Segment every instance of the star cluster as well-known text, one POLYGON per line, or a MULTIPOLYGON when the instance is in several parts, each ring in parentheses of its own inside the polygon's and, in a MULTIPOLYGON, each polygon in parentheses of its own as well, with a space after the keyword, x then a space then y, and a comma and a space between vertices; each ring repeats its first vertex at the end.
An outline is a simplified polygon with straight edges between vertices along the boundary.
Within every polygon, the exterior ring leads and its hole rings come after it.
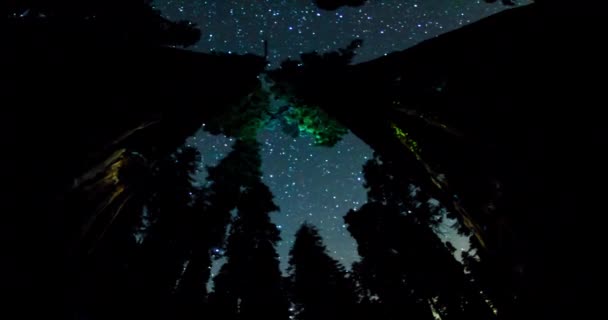
MULTIPOLYGON (((191 49, 204 52, 215 51, 234 53, 252 53, 260 55, 264 54, 263 41, 269 41, 269 67, 275 67, 286 58, 298 58, 300 53, 316 50, 322 52, 343 47, 356 37, 364 40, 364 46, 358 50, 355 63, 372 59, 397 50, 403 50, 415 44, 497 12, 505 8, 498 4, 491 5, 479 0, 374 0, 360 7, 344 7, 334 11, 325 11, 318 8, 309 0, 258 0, 254 1, 218 0, 156 0, 155 7, 171 20, 189 20, 199 25, 202 31, 201 41, 191 49)), ((273 222, 280 228, 283 241, 278 246, 283 271, 287 264, 287 255, 294 239, 295 231, 305 220, 318 226, 330 253, 347 267, 357 260, 356 244, 345 228, 343 217, 349 209, 361 207, 366 201, 366 193, 363 187, 362 166, 372 155, 371 149, 351 133, 333 148, 313 146, 312 139, 304 137, 294 139, 280 132, 267 130, 258 135, 262 146, 263 180, 270 187, 281 210, 272 216, 273 222)), ((234 139, 209 135, 202 130, 187 143, 199 148, 203 156, 203 165, 214 166, 230 149, 234 139)), ((466 246, 466 239, 458 238, 451 229, 441 238, 455 242, 457 249, 466 246)), ((205 173, 202 167, 198 181, 204 182, 205 173)))

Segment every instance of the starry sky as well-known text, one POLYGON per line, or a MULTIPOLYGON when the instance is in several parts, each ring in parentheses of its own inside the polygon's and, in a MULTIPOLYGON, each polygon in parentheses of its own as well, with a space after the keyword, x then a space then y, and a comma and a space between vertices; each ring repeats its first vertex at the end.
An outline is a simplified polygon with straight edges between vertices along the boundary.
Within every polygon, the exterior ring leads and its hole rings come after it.
MULTIPOLYGON (((349 209, 361 207, 366 201, 366 193, 363 185, 362 164, 373 156, 371 149, 352 134, 347 135, 335 146, 331 148, 315 146, 311 137, 302 136, 295 139, 277 130, 265 130, 258 135, 262 148, 262 162, 263 181, 268 185, 275 196, 275 201, 280 208, 280 212, 276 212, 271 215, 273 221, 281 231, 282 240, 277 247, 283 271, 287 266, 287 255, 293 243, 295 233, 301 224, 306 221, 318 226, 331 254, 348 266, 354 261, 358 260, 356 245, 346 229, 343 218, 349 209)), ((201 130, 198 134, 187 142, 187 146, 197 146, 203 157, 197 181, 204 181, 206 174, 204 166, 212 166, 218 163, 231 149, 234 139, 221 136, 213 136, 201 130)))
MULTIPOLYGON (((500 4, 490 4, 475 0, 370 0, 365 6, 353 8, 347 7, 334 11, 319 10, 308 0, 156 0, 153 5, 171 20, 191 20, 203 30, 200 42, 191 49, 204 52, 212 51, 263 54, 263 40, 269 43, 269 67, 276 67, 284 59, 297 58, 300 53, 316 50, 322 52, 343 47, 356 38, 361 38, 364 42, 354 63, 369 60, 397 50, 401 50, 504 9, 500 4)), ((314 146, 311 137, 292 138, 279 131, 265 130, 258 135, 262 145, 263 181, 270 187, 281 210, 272 215, 273 222, 281 229, 282 240, 277 249, 281 258, 282 270, 286 269, 289 250, 293 242, 295 231, 306 220, 319 228, 331 255, 342 262, 348 268, 358 257, 355 243, 344 226, 343 217, 350 209, 359 207, 366 202, 366 193, 363 187, 362 165, 372 156, 372 150, 350 132, 333 148, 314 146)), ((202 167, 198 179, 202 184, 205 177, 204 166, 213 166, 230 151, 233 139, 220 136, 211 136, 202 130, 186 144, 199 148, 203 157, 202 167)), ((447 227, 443 238, 452 241, 459 250, 467 247, 466 239, 459 238, 447 227)), ((213 272, 219 269, 216 263, 213 272)))
POLYGON ((353 39, 360 38, 364 40, 364 45, 358 52, 357 62, 369 60, 393 51, 405 49, 426 39, 436 36, 497 12, 504 8, 500 3, 488 4, 480 0, 372 0, 360 7, 344 7, 334 11, 319 10, 310 0, 155 0, 155 6, 166 17, 173 20, 188 20, 197 24, 202 30, 201 41, 192 49, 206 52, 211 50, 236 53, 252 53, 263 55, 263 39, 269 42, 269 59, 273 67, 285 59, 298 57, 300 53, 316 50, 321 52, 333 50, 347 45, 353 39))

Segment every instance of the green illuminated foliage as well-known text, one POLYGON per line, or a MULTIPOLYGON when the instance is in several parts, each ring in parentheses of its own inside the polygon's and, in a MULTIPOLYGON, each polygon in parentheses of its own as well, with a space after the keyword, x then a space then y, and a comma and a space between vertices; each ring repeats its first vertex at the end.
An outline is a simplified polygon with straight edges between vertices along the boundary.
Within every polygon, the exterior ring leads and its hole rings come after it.
POLYGON ((396 125, 396 124, 392 123, 391 126, 395 133, 395 135, 419 160, 420 156, 420 148, 417 142, 411 138, 411 136, 396 125))
POLYGON ((342 136, 347 133, 347 129, 335 120, 330 117, 324 111, 317 107, 305 105, 298 105, 300 106, 291 107, 282 115, 288 127, 297 127, 300 134, 309 135, 313 137, 316 145, 327 146, 331 147, 341 140, 342 136))
POLYGON ((243 140, 251 140, 256 138, 258 131, 266 126, 272 118, 272 114, 269 110, 270 100, 268 92, 260 88, 252 93, 237 104, 209 123, 206 129, 213 134, 221 134, 243 140))
POLYGON ((283 131, 294 138, 303 135, 312 137, 316 145, 331 147, 341 140, 342 136, 347 133, 347 129, 318 107, 299 103, 292 101, 286 106, 278 108, 271 98, 271 94, 266 90, 260 88, 208 124, 205 129, 213 134, 221 134, 243 140, 250 140, 255 139, 259 130, 264 128, 271 129, 278 123, 283 131))

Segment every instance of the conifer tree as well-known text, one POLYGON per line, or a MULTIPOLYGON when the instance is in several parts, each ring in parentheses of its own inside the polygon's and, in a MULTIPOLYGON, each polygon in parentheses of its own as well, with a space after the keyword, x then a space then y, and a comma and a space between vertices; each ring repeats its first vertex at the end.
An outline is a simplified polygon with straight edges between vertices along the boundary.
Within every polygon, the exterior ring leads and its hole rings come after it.
POLYGON ((356 303, 354 287, 343 266, 329 255, 318 230, 312 225, 304 223, 296 233, 296 239, 290 253, 289 282, 290 294, 295 305, 295 316, 297 320, 350 319, 356 303))
POLYGON ((351 210, 345 218, 348 229, 357 242, 362 261, 353 266, 362 287, 369 291, 368 298, 378 301, 383 314, 388 318, 412 317, 422 319, 431 319, 435 313, 445 319, 489 319, 493 317, 490 307, 465 275, 462 265, 455 260, 450 246, 443 243, 433 231, 434 218, 430 212, 406 192, 407 188, 391 176, 391 163, 376 157, 368 162, 364 167, 369 202, 357 211, 351 210))
POLYGON ((245 187, 259 180, 261 161, 259 157, 259 147, 256 143, 249 141, 237 140, 233 146, 232 151, 214 167, 208 167, 207 185, 197 194, 193 206, 196 214, 192 223, 192 229, 189 246, 189 255, 177 289, 177 295, 184 317, 195 318, 204 311, 207 294, 207 284, 209 280, 212 261, 214 256, 225 247, 226 230, 231 220, 231 212, 235 209, 245 187))
MULTIPOLYGON (((233 319, 252 320, 257 319, 284 320, 288 318, 288 303, 283 290, 283 281, 279 267, 279 258, 275 248, 276 244, 280 239, 278 228, 270 220, 269 214, 279 209, 273 201, 273 196, 269 189, 258 177, 252 176, 252 180, 240 186, 235 196, 238 197, 237 214, 232 222, 228 239, 225 256, 227 260, 214 280, 214 291, 210 297, 215 319, 233 319)), ((256 141, 242 141, 238 143, 250 151, 260 150, 256 141)), ((260 163, 259 152, 247 162, 243 165, 255 165, 260 163)))

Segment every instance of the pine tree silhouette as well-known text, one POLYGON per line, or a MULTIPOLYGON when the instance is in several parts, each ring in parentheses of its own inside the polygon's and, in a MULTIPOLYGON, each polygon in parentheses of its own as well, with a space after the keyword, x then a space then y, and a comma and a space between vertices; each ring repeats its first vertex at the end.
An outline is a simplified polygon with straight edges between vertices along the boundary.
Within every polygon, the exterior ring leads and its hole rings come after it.
POLYGON ((208 167, 208 185, 199 192, 193 205, 197 214, 193 224, 196 231, 192 233, 190 254, 182 277, 179 282, 177 293, 185 315, 193 319, 203 311, 207 293, 207 283, 209 279, 212 260, 213 250, 218 250, 224 247, 227 226, 231 220, 231 211, 237 207, 243 188, 258 181, 260 174, 261 159, 259 157, 259 146, 255 143, 247 141, 237 140, 234 144, 231 152, 214 167, 208 167))
POLYGON ((378 153, 374 153, 374 158, 364 164, 363 169, 365 176, 365 182, 364 186, 367 190, 368 202, 372 202, 381 203, 392 208, 401 214, 411 216, 420 223, 436 228, 441 221, 442 217, 440 210, 429 205, 428 200, 430 199, 428 195, 414 190, 417 189, 410 181, 402 179, 395 172, 398 166, 393 161, 381 158, 378 153))
MULTIPOLYGON (((284 320, 288 318, 288 303, 284 293, 278 257, 275 246, 280 239, 279 230, 270 220, 270 213, 279 209, 273 202, 273 196, 268 187, 260 181, 259 175, 251 176, 252 180, 239 186, 235 195, 238 200, 237 208, 238 212, 232 222, 225 255, 227 260, 214 280, 214 291, 209 298, 214 314, 211 316, 215 319, 240 319, 247 320, 259 319, 284 320)), ((255 157, 245 159, 243 166, 260 167, 259 145, 254 141, 239 141, 240 146, 249 151, 255 151, 255 157)))
MULTIPOLYGON (((124 191, 118 207, 110 202, 109 206, 102 205, 102 209, 83 231, 81 257, 77 267, 78 272, 77 297, 80 311, 88 317, 95 319, 108 319, 119 313, 129 317, 161 318, 173 312, 173 294, 175 283, 180 277, 181 269, 191 247, 190 235, 196 231, 191 227, 195 212, 192 206, 192 197, 197 190, 193 185, 193 175, 200 159, 197 151, 192 148, 184 148, 174 154, 152 163, 136 151, 117 159, 113 166, 116 170, 101 176, 113 178, 121 183, 116 189, 124 191)), ((102 199, 108 198, 103 189, 106 178, 83 187, 99 192, 102 199)))
POLYGON ((403 235, 411 230, 406 230, 402 215, 390 208, 379 203, 367 203, 357 211, 349 211, 345 217, 345 221, 351 234, 357 242, 361 261, 354 264, 353 270, 357 275, 361 285, 368 294, 366 298, 373 304, 379 304, 380 318, 385 319, 401 319, 405 318, 422 319, 433 319, 430 307, 422 294, 416 288, 412 274, 408 274, 408 266, 409 258, 401 251, 403 244, 407 239, 403 239, 403 235))
POLYGON ((456 261, 452 253, 453 248, 443 243, 432 230, 433 224, 426 218, 430 215, 424 207, 413 203, 412 198, 403 194, 403 186, 389 177, 391 164, 376 157, 364 165, 364 172, 368 189, 368 203, 357 211, 352 210, 344 217, 352 236, 356 239, 362 260, 353 267, 363 288, 369 291, 368 297, 372 306, 375 299, 382 313, 389 319, 404 317, 431 319, 434 313, 444 319, 490 319, 494 316, 489 306, 464 273, 463 266, 456 261))
POLYGON ((133 298, 138 301, 137 305, 147 317, 162 318, 174 313, 176 300, 175 295, 177 284, 183 273, 184 264, 188 261, 192 246, 192 236, 198 232, 195 227, 196 216, 202 214, 193 209, 193 199, 198 190, 193 185, 194 180, 193 176, 200 161, 200 156, 195 148, 184 148, 174 155, 163 160, 157 165, 150 198, 146 206, 154 223, 147 230, 133 267, 133 286, 136 291, 133 298))
POLYGON ((327 250, 317 229, 312 225, 304 223, 296 233, 296 239, 290 253, 288 282, 292 301, 295 305, 295 318, 299 320, 328 319, 351 319, 354 315, 353 311, 356 304, 355 289, 343 266, 337 261, 328 255, 327 250))

